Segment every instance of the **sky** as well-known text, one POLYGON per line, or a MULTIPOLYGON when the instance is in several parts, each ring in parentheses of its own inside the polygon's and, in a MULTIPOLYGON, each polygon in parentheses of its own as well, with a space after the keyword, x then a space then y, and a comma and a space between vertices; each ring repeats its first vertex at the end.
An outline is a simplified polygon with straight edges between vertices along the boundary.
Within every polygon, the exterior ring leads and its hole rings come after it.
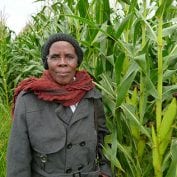
MULTIPOLYGON (((0 16, 1 14, 4 18, 5 16, 6 25, 17 34, 24 28, 29 21, 31 17, 31 15, 33 15, 35 14, 40 10, 42 2, 33 2, 36 0, 0 0, 0 16)), ((110 0, 110 2, 116 1, 114 0, 110 0)))
POLYGON ((5 18, 6 25, 17 34, 22 30, 29 21, 31 17, 31 15, 37 13, 39 10, 41 6, 41 4, 40 2, 36 2, 35 4, 34 0, 0 0, 0 15, 4 17, 2 18, 5 18))

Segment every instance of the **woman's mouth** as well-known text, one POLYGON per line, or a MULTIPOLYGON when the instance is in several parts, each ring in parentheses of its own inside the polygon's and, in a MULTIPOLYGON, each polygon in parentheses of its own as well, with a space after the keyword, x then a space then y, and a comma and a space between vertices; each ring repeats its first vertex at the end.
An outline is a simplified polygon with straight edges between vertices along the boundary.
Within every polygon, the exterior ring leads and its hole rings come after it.
POLYGON ((57 72, 56 74, 59 76, 65 77, 66 76, 70 73, 68 72, 57 72))

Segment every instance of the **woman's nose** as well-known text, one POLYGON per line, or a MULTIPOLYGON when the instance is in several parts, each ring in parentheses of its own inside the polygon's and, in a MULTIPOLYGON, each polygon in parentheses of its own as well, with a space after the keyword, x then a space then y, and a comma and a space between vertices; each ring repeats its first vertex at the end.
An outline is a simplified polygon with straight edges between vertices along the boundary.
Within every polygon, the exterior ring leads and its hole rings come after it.
POLYGON ((67 65, 68 64, 66 58, 65 57, 61 57, 58 61, 58 65, 67 65))

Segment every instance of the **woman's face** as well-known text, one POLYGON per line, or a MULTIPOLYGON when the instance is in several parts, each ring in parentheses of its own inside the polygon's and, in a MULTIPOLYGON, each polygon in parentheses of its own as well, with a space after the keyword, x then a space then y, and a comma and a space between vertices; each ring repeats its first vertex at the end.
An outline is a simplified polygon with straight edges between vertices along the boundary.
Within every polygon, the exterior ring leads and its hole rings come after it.
POLYGON ((53 79, 59 84, 61 85, 65 85, 70 83, 74 80, 75 72, 76 74, 76 69, 78 65, 78 58, 74 48, 69 42, 63 41, 58 41, 54 43, 50 46, 49 53, 47 60, 48 66, 48 70, 53 79))

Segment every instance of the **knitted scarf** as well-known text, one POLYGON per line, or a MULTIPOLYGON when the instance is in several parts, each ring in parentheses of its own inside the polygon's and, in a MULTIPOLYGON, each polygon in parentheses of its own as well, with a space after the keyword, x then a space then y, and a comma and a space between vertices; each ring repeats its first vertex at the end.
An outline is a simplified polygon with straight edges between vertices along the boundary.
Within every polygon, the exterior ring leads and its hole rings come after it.
POLYGON ((61 103, 65 106, 69 106, 75 104, 81 100, 86 93, 88 91, 95 87, 94 86, 94 85, 91 78, 87 72, 83 70, 81 71, 77 71, 75 76, 76 78, 74 81, 66 85, 60 85, 54 81, 50 74, 49 74, 48 70, 45 70, 40 78, 32 77, 29 78, 24 80, 19 84, 15 90, 14 97, 14 105, 18 94, 22 91, 32 91, 38 98, 43 100, 52 102, 52 101, 61 103))

